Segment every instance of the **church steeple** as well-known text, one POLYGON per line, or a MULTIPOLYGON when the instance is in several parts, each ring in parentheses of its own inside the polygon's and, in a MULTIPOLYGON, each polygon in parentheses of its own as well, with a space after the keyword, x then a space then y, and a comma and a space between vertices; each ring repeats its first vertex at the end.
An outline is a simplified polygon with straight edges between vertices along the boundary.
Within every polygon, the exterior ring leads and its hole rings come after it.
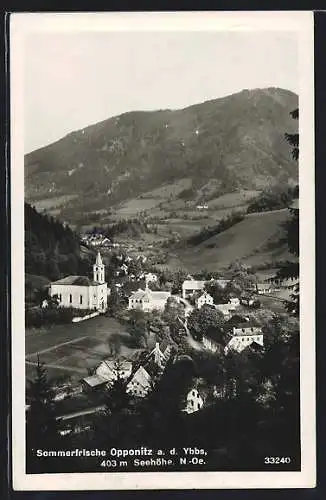
POLYGON ((100 283, 105 283, 105 264, 104 266, 100 253, 98 251, 95 263, 93 266, 93 278, 95 282, 100 283))

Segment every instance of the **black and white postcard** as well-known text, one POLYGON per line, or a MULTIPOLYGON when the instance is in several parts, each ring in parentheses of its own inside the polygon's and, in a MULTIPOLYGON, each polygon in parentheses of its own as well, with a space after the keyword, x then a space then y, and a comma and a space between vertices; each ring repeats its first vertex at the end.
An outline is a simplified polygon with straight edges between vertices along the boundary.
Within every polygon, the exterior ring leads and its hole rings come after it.
POLYGON ((309 12, 269 12, 59 13, 12 14, 10 21, 11 179, 12 436, 13 489, 18 490, 134 490, 138 489, 311 488, 315 486, 315 406, 314 149, 313 14, 309 12))

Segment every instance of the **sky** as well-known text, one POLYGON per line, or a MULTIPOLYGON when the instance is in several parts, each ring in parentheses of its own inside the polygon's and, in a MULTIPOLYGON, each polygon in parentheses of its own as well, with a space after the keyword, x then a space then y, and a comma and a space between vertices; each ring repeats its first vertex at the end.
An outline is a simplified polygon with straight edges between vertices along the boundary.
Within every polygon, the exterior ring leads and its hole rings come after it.
POLYGON ((257 32, 100 32, 32 33, 27 35, 24 41, 24 100, 25 152, 27 153, 57 140, 71 132, 122 113, 135 110, 180 109, 190 105, 225 96, 246 89, 270 87, 281 87, 298 93, 297 40, 290 32, 263 31, 257 32))

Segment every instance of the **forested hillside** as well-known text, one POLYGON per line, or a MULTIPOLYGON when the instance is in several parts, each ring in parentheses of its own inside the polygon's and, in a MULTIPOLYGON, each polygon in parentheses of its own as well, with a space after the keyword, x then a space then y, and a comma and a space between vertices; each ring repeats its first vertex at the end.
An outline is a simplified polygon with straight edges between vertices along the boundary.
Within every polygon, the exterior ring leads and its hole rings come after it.
POLYGON ((27 203, 25 203, 25 273, 28 275, 34 275, 46 277, 50 280, 55 280, 64 275, 73 274, 84 274, 89 272, 89 261, 81 258, 79 238, 71 229, 52 217, 37 212, 36 209, 27 203))

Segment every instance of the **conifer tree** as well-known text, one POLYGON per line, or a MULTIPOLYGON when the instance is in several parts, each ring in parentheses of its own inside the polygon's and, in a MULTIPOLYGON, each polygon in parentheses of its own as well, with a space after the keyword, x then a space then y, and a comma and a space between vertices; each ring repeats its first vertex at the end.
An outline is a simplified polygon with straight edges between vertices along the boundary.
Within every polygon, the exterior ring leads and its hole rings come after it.
POLYGON ((41 363, 38 356, 35 377, 30 383, 29 389, 30 403, 27 415, 26 424, 26 433, 27 457, 29 466, 34 470, 39 467, 42 471, 45 465, 37 462, 36 455, 36 449, 53 449, 57 448, 60 440, 59 428, 59 424, 56 419, 55 408, 55 403, 53 397, 53 392, 49 383, 44 363, 41 363))

